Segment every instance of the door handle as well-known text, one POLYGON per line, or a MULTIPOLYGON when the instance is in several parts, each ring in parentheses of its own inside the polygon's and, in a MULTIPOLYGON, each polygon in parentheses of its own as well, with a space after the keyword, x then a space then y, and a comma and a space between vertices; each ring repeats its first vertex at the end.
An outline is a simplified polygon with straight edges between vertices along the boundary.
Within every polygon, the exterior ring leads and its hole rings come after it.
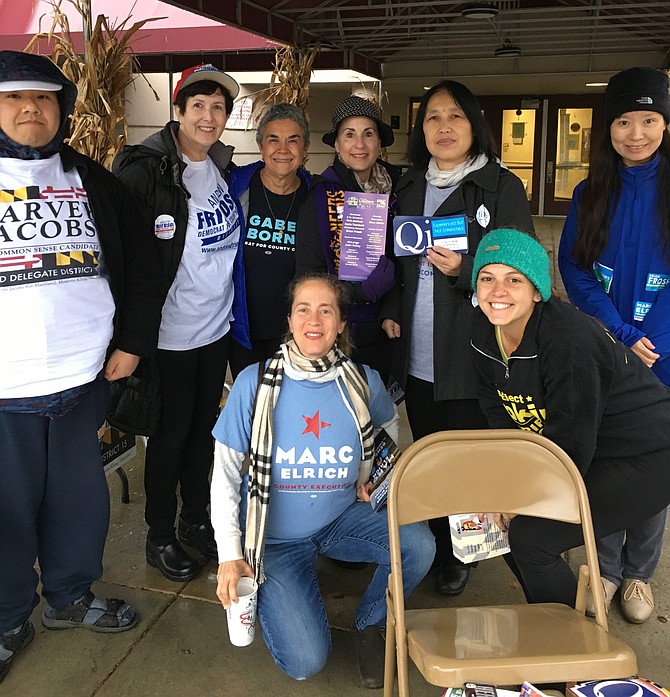
POLYGON ((547 161, 546 166, 546 184, 553 184, 554 172, 554 161, 547 161))

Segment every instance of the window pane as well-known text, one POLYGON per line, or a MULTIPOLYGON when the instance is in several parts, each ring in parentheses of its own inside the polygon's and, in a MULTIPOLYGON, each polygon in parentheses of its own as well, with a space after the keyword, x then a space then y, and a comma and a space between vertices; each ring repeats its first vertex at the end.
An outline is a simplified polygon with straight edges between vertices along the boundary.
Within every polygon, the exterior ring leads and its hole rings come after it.
POLYGON ((534 146, 535 138, 535 122, 536 110, 532 109, 521 110, 507 109, 503 110, 501 146, 501 158, 504 165, 521 179, 525 187, 528 198, 530 201, 532 194, 534 146))
POLYGON ((575 186, 587 176, 588 172, 591 138, 592 114, 592 108, 566 108, 558 110, 556 165, 554 196, 555 200, 570 200, 575 186))

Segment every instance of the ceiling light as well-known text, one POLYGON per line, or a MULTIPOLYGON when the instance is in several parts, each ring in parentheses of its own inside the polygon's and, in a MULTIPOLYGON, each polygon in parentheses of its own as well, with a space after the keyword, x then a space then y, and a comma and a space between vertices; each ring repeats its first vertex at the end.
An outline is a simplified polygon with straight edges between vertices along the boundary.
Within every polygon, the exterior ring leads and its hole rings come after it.
POLYGON ((496 17, 499 12, 498 8, 490 5, 482 4, 475 4, 463 8, 461 12, 462 17, 477 19, 492 19, 496 17))
POLYGON ((608 83, 606 82, 592 82, 590 83, 586 83, 587 88, 588 87, 604 87, 608 85, 608 83))
POLYGON ((494 54, 497 57, 517 57, 521 55, 522 51, 520 47, 511 44, 505 43, 505 44, 495 49, 494 54))

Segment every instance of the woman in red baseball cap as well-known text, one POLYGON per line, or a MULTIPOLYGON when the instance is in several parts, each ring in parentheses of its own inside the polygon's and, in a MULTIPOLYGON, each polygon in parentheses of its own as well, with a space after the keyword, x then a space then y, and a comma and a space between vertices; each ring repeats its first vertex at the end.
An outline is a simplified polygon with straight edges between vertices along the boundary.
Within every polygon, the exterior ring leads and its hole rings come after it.
POLYGON ((115 162, 114 171, 132 188, 152 222, 157 250, 162 263, 164 300, 158 347, 163 399, 159 431, 148 439, 145 467, 146 519, 149 528, 146 545, 147 562, 172 581, 187 581, 197 574, 201 565, 182 548, 183 543, 207 558, 216 558, 217 552, 209 516, 209 473, 213 457, 212 431, 222 393, 227 366, 234 291, 234 266, 240 231, 238 209, 229 192, 227 184, 233 149, 219 141, 240 87, 233 78, 208 63, 184 70, 173 94, 176 119, 138 145, 126 147, 115 162), (177 535, 175 529, 178 484, 182 501, 177 535))

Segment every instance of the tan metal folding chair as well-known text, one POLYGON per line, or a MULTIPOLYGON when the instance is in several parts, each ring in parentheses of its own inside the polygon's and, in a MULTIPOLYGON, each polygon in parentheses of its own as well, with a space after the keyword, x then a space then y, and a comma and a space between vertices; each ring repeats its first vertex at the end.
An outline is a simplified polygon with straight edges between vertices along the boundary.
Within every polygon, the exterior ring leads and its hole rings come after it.
POLYGON ((388 494, 388 512, 391 549, 391 571, 387 593, 388 608, 384 697, 392 696, 397 662, 399 697, 409 697, 407 654, 428 682, 443 687, 459 687, 469 681, 508 685, 523 683, 570 682, 628 677, 637 673, 637 659, 631 648, 609 634, 588 497, 579 471, 566 453, 545 437, 518 430, 443 431, 420 439, 405 451, 395 466, 388 494), (402 590, 402 571, 398 526, 447 515, 482 512, 502 512, 552 519, 583 525, 587 564, 580 569, 576 609, 557 603, 522 605, 406 610, 402 590), (585 617, 584 609, 589 578, 595 604, 596 622, 585 617))

